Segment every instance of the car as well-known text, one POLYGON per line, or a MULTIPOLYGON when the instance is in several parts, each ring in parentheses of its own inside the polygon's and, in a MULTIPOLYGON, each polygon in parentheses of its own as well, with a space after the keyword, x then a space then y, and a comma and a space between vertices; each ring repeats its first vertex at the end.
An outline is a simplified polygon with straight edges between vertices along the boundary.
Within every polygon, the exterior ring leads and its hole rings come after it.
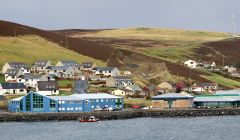
POLYGON ((138 105, 134 105, 133 104, 132 109, 139 109, 142 108, 138 105))
POLYGON ((95 111, 102 111, 102 108, 97 108, 95 109, 93 110, 95 111))
POLYGON ((111 107, 104 107, 103 106, 102 111, 113 111, 113 108, 111 107))
POLYGON ((140 109, 147 110, 151 108, 147 106, 140 109))

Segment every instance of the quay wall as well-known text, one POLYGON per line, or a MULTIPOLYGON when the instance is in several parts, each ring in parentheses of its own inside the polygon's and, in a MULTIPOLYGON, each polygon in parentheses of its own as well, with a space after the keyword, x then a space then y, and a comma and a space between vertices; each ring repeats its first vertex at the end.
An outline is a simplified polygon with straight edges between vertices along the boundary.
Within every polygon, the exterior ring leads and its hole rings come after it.
POLYGON ((33 121, 76 121, 80 118, 86 118, 91 115, 93 115, 101 120, 108 120, 127 119, 145 117, 163 118, 166 117, 193 117, 210 116, 214 116, 235 115, 240 115, 240 108, 234 108, 232 109, 196 109, 174 110, 140 110, 126 111, 106 112, 102 112, 80 113, 0 113, 0 122, 9 122, 16 121, 14 122, 28 121, 32 122, 33 121))

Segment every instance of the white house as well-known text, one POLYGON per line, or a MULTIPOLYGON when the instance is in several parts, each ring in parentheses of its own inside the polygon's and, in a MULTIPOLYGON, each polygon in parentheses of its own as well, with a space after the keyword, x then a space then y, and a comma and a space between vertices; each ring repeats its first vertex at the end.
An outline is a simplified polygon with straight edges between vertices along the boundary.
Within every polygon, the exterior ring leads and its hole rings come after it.
POLYGON ((8 69, 20 69, 24 72, 22 73, 30 73, 30 69, 29 71, 27 64, 26 66, 26 63, 20 62, 6 62, 2 69, 2 72, 5 74, 8 69))
POLYGON ((120 75, 120 71, 115 67, 98 67, 94 69, 93 70, 93 74, 98 75, 103 75, 108 77, 113 76, 119 76, 120 75))
POLYGON ((74 68, 74 72, 77 73, 81 73, 81 69, 80 71, 81 65, 76 62, 77 61, 69 60, 60 60, 62 61, 58 61, 56 65, 57 66, 64 66, 73 67, 74 68))
POLYGON ((4 76, 5 78, 5 82, 17 82, 17 78, 22 75, 23 75, 23 71, 20 69, 9 69, 5 72, 4 76))
POLYGON ((196 84, 192 86, 189 90, 191 92, 196 92, 200 93, 205 92, 213 93, 218 90, 218 84, 216 83, 199 83, 201 84, 196 84))
POLYGON ((57 82, 55 81, 37 81, 37 86, 36 91, 40 94, 48 96, 53 95, 58 95, 59 93, 59 87, 57 82))
POLYGON ((46 73, 46 69, 50 66, 51 66, 51 62, 47 60, 37 60, 39 61, 35 62, 31 69, 31 70, 33 73, 37 73, 41 74, 46 73))
POLYGON ((48 81, 48 77, 45 75, 37 75, 29 74, 25 74, 23 75, 18 77, 17 80, 18 83, 24 83, 25 86, 28 87, 36 88, 37 86, 37 82, 40 81, 48 81))
POLYGON ((197 64, 198 63, 192 60, 188 60, 184 62, 184 65, 188 67, 193 69, 196 68, 197 64))
POLYGON ((74 68, 69 66, 52 66, 47 68, 47 73, 50 75, 54 75, 59 78, 74 78, 74 73, 75 75, 74 70, 74 68))
POLYGON ((129 96, 133 95, 133 92, 131 90, 125 89, 117 89, 111 92, 111 94, 118 96, 124 96, 131 95, 129 96))
POLYGON ((131 78, 127 76, 113 76, 109 78, 107 78, 106 82, 106 86, 109 87, 114 87, 121 88, 125 87, 129 85, 132 85, 133 83, 133 82, 132 78, 131 78))
POLYGON ((26 86, 22 83, 0 83, 0 95, 5 95, 14 94, 12 95, 19 94, 25 94, 27 93, 26 88, 26 86))

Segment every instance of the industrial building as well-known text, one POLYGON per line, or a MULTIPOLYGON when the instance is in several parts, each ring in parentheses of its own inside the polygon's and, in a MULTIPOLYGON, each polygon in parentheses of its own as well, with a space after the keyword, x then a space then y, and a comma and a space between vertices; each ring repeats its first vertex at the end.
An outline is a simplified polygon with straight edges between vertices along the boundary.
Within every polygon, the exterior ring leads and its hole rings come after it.
POLYGON ((9 101, 8 108, 9 112, 26 112, 35 113, 40 112, 38 113, 59 112, 90 112, 100 108, 106 107, 110 107, 114 109, 122 109, 123 107, 123 98, 117 96, 111 95, 104 93, 90 94, 76 94, 69 96, 47 96, 39 94, 35 92, 30 92, 26 95, 18 98, 13 99, 9 101))

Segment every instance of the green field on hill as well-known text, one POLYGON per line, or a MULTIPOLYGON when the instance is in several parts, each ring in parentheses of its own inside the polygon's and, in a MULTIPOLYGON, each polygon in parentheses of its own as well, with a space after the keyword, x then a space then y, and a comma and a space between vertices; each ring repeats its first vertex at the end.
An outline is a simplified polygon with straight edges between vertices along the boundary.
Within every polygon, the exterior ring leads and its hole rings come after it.
POLYGON ((80 63, 84 61, 93 61, 97 63, 97 65, 105 65, 105 63, 101 61, 82 55, 70 50, 64 48, 54 43, 48 41, 38 36, 32 35, 26 35, 28 36, 8 37, 0 37, 0 67, 1 67, 8 61, 19 61, 27 63, 29 65, 33 64, 36 60, 51 60, 52 64, 56 64, 58 60, 74 60, 80 63))

